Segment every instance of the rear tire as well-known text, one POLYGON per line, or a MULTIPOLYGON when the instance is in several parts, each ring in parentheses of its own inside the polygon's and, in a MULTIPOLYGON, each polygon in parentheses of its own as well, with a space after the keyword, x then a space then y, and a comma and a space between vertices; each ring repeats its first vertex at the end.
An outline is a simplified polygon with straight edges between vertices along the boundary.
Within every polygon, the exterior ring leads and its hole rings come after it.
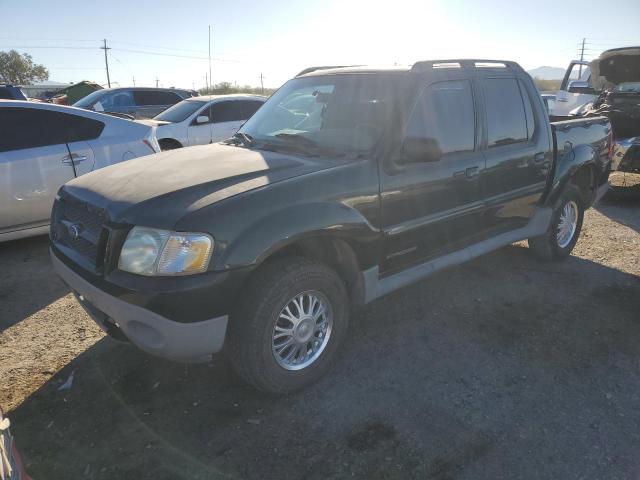
POLYGON ((536 257, 545 261, 559 261, 569 257, 579 237, 584 217, 584 200, 580 189, 574 185, 568 185, 562 195, 558 206, 554 212, 550 226, 545 234, 528 240, 529 248, 536 257))
POLYGON ((347 333, 349 316, 349 303, 344 283, 338 275, 326 265, 299 257, 290 257, 273 261, 255 274, 244 296, 246 300, 231 319, 227 347, 227 354, 239 375, 251 385, 261 391, 278 394, 289 393, 303 388, 315 382, 329 370, 335 359, 339 347, 347 333))

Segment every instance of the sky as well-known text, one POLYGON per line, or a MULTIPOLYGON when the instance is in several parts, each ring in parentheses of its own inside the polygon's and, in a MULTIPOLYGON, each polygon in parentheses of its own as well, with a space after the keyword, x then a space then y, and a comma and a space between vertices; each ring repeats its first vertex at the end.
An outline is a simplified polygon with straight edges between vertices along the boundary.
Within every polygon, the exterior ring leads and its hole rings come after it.
POLYGON ((418 60, 456 58, 480 58, 516 60, 527 70, 541 66, 566 67, 570 60, 579 57, 579 43, 586 37, 586 57, 591 60, 604 50, 620 46, 640 45, 640 0, 625 0, 606 2, 589 0, 479 1, 396 0, 383 2, 354 0, 246 0, 242 1, 188 0, 165 2, 157 0, 111 0, 99 3, 89 0, 60 0, 51 3, 33 0, 0 0, 0 11, 11 13, 12 22, 6 17, 0 21, 0 50, 14 49, 32 55, 35 61, 48 67, 51 81, 72 82, 87 79, 106 86, 107 81, 102 40, 107 39, 111 86, 141 86, 172 86, 186 88, 203 88, 208 70, 208 31, 211 26, 212 83, 226 82, 259 86, 262 74, 265 87, 277 87, 309 65, 371 65, 410 64, 418 60))

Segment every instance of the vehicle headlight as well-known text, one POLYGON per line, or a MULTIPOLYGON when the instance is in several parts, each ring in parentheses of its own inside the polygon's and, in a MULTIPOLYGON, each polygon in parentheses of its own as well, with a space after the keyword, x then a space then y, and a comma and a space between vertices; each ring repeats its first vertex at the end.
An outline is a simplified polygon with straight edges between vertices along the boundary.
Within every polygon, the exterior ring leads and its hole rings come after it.
POLYGON ((212 254, 213 246, 213 240, 209 235, 202 233, 190 233, 174 232, 144 227, 134 227, 129 233, 121 250, 118 265, 120 270, 141 275, 154 276, 188 275, 206 271, 212 254))

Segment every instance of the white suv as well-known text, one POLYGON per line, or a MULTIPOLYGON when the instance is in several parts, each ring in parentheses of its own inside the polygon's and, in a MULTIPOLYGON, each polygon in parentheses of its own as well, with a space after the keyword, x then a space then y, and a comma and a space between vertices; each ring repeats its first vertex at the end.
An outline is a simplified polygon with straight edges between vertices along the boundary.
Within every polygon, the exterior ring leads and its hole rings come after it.
POLYGON ((150 120, 139 120, 139 122, 155 126, 159 143, 162 150, 168 150, 188 146, 208 144, 221 141, 231 137, 247 119, 251 117, 260 107, 266 101, 266 97, 254 95, 214 95, 193 97, 185 100, 171 107, 150 120))

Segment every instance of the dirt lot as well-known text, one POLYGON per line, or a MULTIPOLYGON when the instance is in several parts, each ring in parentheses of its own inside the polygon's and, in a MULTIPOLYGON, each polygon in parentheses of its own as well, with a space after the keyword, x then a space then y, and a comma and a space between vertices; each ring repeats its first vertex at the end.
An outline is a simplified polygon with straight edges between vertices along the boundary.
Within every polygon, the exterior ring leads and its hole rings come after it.
POLYGON ((16 436, 34 479, 92 479, 329 478, 397 478, 470 479, 474 478, 640 479, 640 181, 588 211, 582 235, 572 258, 558 265, 533 261, 524 245, 515 245, 380 299, 356 314, 338 367, 316 385, 297 395, 275 398, 253 392, 236 378, 223 357, 208 364, 185 366, 151 358, 132 347, 103 337, 51 270, 45 237, 0 245, 0 405, 9 410, 16 436), (58 389, 73 374, 71 389, 58 389))

